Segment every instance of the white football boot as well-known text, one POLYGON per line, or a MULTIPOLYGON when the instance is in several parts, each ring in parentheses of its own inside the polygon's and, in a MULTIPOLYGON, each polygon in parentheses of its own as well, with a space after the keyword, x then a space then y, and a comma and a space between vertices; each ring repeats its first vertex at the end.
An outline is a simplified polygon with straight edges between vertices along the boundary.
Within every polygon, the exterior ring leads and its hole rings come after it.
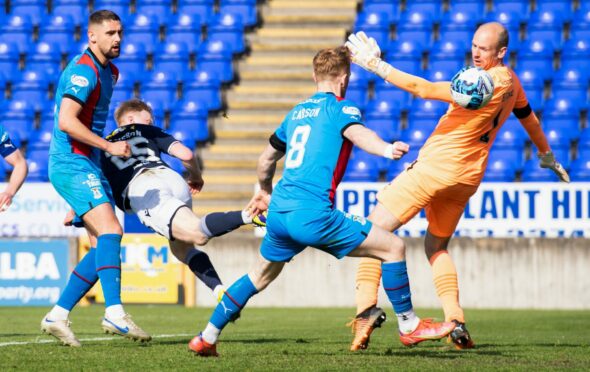
POLYGON ((74 347, 81 347, 81 344, 74 334, 70 327, 71 323, 69 320, 57 320, 53 321, 48 319, 47 315, 41 320, 41 331, 49 335, 53 336, 63 343, 64 345, 74 347))
POLYGON ((108 334, 119 335, 131 339, 135 341, 146 342, 151 340, 151 336, 134 323, 129 314, 125 314, 122 318, 115 318, 107 319, 106 316, 103 319, 101 325, 104 332, 108 334))

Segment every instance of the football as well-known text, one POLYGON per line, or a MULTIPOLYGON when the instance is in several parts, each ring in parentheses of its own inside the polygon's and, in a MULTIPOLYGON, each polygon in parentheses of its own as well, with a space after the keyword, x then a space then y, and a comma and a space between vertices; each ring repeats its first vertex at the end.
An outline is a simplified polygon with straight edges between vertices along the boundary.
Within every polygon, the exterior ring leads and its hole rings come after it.
POLYGON ((453 76, 451 83, 451 94, 455 103, 467 109, 474 110, 480 109, 486 105, 492 97, 494 89, 494 84, 490 75, 483 69, 473 66, 469 66, 463 68, 453 76))

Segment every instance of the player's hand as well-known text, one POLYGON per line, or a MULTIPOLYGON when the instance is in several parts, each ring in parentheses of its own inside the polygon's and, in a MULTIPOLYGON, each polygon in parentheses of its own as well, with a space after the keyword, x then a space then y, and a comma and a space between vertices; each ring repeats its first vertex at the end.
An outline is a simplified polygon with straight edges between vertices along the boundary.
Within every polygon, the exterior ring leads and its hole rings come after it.
POLYGON ((263 190, 259 190, 252 198, 248 204, 246 210, 250 216, 255 216, 267 210, 270 203, 271 195, 267 192, 263 190))
POLYGON ((568 174, 561 164, 558 162, 556 160, 553 153, 550 151, 542 155, 541 152, 537 155, 540 161, 540 168, 546 168, 551 169, 559 178, 561 182, 570 183, 570 178, 568 174))
POLYGON ((71 226, 73 225, 73 221, 75 217, 75 213, 74 210, 70 209, 67 213, 63 221, 63 225, 66 226, 71 226))
POLYGON ((131 156, 131 149, 127 141, 119 141, 115 142, 109 142, 107 146, 106 152, 114 156, 122 157, 127 158, 131 156))
POLYGON ((410 146, 407 144, 401 141, 397 141, 392 144, 393 148, 392 155, 392 159, 397 160, 398 160, 404 156, 409 150, 410 146))
POLYGON ((7 192, 4 192, 0 193, 0 212, 3 212, 7 210, 8 208, 12 203, 12 201, 13 195, 7 192))
POLYGON ((376 74, 385 80, 394 68, 391 65, 381 59, 381 51, 374 38, 367 36, 362 30, 354 34, 349 35, 348 40, 344 45, 350 50, 352 57, 352 62, 358 65, 368 71, 376 74))
POLYGON ((199 177, 192 177, 186 181, 189 187, 189 189, 192 195, 199 193, 202 189, 204 185, 204 181, 202 177, 198 176, 199 177))

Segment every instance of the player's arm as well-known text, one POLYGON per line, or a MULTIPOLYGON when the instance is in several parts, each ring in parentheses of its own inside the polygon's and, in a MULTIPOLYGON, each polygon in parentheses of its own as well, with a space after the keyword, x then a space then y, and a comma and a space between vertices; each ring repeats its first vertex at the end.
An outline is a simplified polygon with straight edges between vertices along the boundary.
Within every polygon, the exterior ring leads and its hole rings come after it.
POLYGON ((252 217, 253 216, 257 215, 268 209, 268 205, 270 204, 270 197, 273 187, 273 180, 276 169, 277 162, 285 155, 286 147, 286 143, 277 136, 275 132, 271 137, 269 143, 260 156, 257 163, 257 173, 260 189, 253 197, 248 204, 246 209, 252 217))
POLYGON ((438 100, 451 103, 450 82, 432 82, 417 76, 402 71, 395 68, 381 59, 381 52, 379 47, 375 40, 366 36, 364 32, 360 31, 355 34, 351 34, 345 44, 347 48, 351 51, 353 62, 366 70, 371 72, 379 76, 395 86, 421 98, 438 100))
POLYGON ((110 142, 95 134, 80 121, 78 116, 82 110, 82 104, 69 96, 63 96, 59 110, 58 125, 61 130, 76 140, 109 153, 114 156, 130 157, 131 153, 130 148, 126 141, 110 142))
POLYGON ((21 187, 28 173, 28 168, 26 160, 18 148, 9 155, 5 157, 5 160, 14 167, 6 188, 0 195, 0 212, 5 210, 12 204, 12 199, 21 187))
POLYGON ((202 172, 198 160, 194 155, 193 151, 179 141, 177 141, 172 143, 168 149, 169 154, 181 160, 188 174, 188 178, 187 182, 192 194, 200 192, 204 184, 204 181, 202 177, 202 172))
POLYGON ((539 151, 537 155, 540 161, 540 166, 543 168, 549 168, 559 177, 562 182, 569 182, 570 179, 568 174, 560 163, 555 159, 538 119, 528 103, 523 107, 514 109, 513 112, 527 132, 531 140, 535 145, 539 151))
POLYGON ((409 145, 399 141, 397 141, 391 144, 384 141, 373 131, 362 125, 349 125, 343 132, 343 136, 351 141, 355 145, 365 151, 372 154, 396 160, 400 159, 403 155, 409 151, 409 145))

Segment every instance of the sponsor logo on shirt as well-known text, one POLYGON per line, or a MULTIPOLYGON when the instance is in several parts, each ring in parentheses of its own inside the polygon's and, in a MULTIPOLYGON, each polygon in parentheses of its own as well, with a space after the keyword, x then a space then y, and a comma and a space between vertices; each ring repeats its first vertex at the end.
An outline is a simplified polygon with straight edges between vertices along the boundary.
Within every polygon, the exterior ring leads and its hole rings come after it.
POLYGON ((86 87, 90 84, 89 83, 88 79, 80 75, 75 75, 75 74, 71 76, 71 83, 77 86, 82 87, 86 87))
POLYGON ((342 112, 345 114, 353 116, 358 116, 360 119, 361 114, 360 110, 356 107, 352 106, 345 106, 342 108, 342 112))

